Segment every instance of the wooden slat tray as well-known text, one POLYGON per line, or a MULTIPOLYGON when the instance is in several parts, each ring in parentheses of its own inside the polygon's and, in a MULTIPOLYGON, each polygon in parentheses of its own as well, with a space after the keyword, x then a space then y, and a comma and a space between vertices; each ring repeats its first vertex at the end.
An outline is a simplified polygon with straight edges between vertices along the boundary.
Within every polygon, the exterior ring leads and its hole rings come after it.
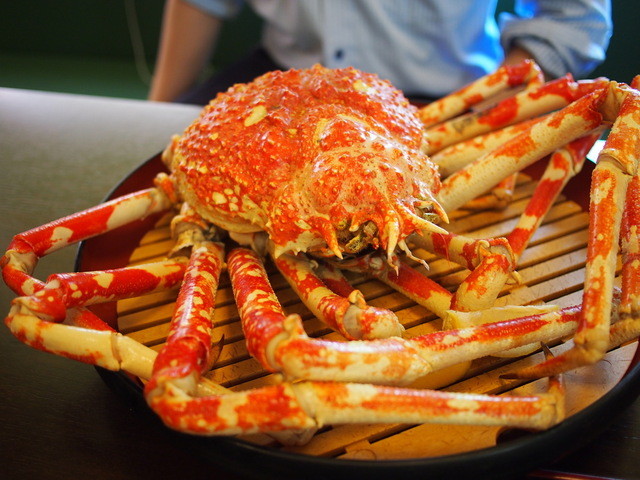
MULTIPOLYGON (((306 455, 346 459, 385 460, 427 458, 473 451, 494 446, 505 436, 502 428, 493 427, 424 425, 345 425, 321 429, 306 446, 281 447, 265 434, 242 437, 245 441, 275 449, 306 455)), ((519 262, 520 284, 507 286, 498 300, 499 305, 519 305, 545 302, 565 306, 580 303, 583 285, 587 238, 588 216, 579 204, 563 197, 556 202, 519 262)), ((216 307, 214 338, 225 338, 220 360, 207 376, 212 380, 229 388, 241 390, 279 382, 278 376, 267 373, 247 352, 229 281, 223 274, 216 307)), ((535 353, 525 358, 509 359, 490 357, 450 368, 419 382, 421 387, 430 386, 452 391, 499 394, 528 393, 544 390, 546 380, 529 383, 501 380, 500 375, 509 370, 541 361, 542 353, 535 353)), ((117 302, 117 326, 121 332, 154 349, 159 350, 165 342, 177 292, 169 291, 117 302)), ((636 352, 636 342, 608 353, 606 360, 597 365, 566 374, 568 411, 571 416, 596 401, 618 383, 627 370, 636 352)), ((470 212, 462 210, 452 213, 448 230, 476 237, 502 236, 511 231, 535 188, 535 180, 521 174, 513 200, 506 209, 499 211, 470 212)), ((425 309, 380 282, 361 275, 349 274, 352 283, 363 292, 369 304, 394 310, 405 327, 409 336, 421 335, 441 328, 441 321, 425 309)), ((330 331, 311 314, 272 266, 268 265, 273 286, 287 313, 300 313, 309 336, 340 340, 340 335, 330 331)), ((161 260, 172 245, 169 229, 170 216, 166 216, 142 237, 129 256, 127 264, 137 264, 161 260)), ((423 251, 418 251, 431 265, 424 273, 453 291, 467 273, 456 264, 423 251)), ((556 353, 568 347, 560 343, 551 349, 556 353)))

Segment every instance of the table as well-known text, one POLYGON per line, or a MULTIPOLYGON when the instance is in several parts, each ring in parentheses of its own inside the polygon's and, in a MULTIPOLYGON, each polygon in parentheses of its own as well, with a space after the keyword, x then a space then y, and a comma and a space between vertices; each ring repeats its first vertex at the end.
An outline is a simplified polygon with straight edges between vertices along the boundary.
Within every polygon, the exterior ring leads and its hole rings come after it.
MULTIPOLYGON (((241 478, 234 465, 217 465, 190 451, 182 436, 165 429, 155 417, 134 409, 104 383, 94 368, 30 349, 13 338, 5 327, 0 333, 0 460, 4 478, 64 479, 90 477, 94 479, 133 479, 182 475, 186 478, 241 478)), ((180 132, 198 114, 198 107, 0 88, 0 145, 2 172, 0 180, 0 244, 5 248, 13 234, 99 202, 120 179, 142 162, 162 149, 172 134, 180 132)), ((584 447, 559 461, 531 474, 529 478, 599 478, 640 479, 640 400, 636 400, 606 431, 584 447)), ((36 273, 42 279, 52 272, 73 270, 74 248, 64 250, 42 260, 36 273)), ((12 294, 3 284, 0 288, 0 309, 6 313, 12 294)))

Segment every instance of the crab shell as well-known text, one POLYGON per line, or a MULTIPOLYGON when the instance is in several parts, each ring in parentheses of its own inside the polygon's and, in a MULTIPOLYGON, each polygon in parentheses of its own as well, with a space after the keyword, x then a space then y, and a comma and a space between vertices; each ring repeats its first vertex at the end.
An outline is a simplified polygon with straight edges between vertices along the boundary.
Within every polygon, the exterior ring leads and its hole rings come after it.
POLYGON ((166 159, 179 194, 204 219, 235 234, 266 231, 273 243, 275 254, 300 251, 342 257, 344 253, 356 253, 367 247, 386 249, 390 256, 398 245, 405 249, 404 239, 423 225, 426 219, 443 214, 434 198, 440 187, 440 180, 435 166, 421 150, 424 140, 422 126, 416 110, 400 92, 376 76, 350 68, 334 70, 315 65, 312 69, 270 72, 247 84, 237 84, 211 101, 197 120, 171 143, 166 159))

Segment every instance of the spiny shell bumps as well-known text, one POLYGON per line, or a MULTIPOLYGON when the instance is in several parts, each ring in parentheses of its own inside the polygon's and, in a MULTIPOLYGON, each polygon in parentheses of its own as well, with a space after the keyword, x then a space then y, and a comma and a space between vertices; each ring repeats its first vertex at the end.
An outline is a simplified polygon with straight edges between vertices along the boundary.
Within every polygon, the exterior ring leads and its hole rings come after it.
POLYGON ((423 217, 442 213, 434 198, 441 185, 435 166, 421 150, 424 141, 422 126, 415 107, 387 81, 352 68, 334 70, 315 65, 312 69, 270 72, 247 84, 237 84, 211 101, 197 120, 172 142, 165 157, 182 198, 205 219, 233 233, 267 232, 277 253, 302 251, 340 257, 371 247, 385 249, 391 256, 397 245, 405 249, 404 238, 428 223, 423 217))

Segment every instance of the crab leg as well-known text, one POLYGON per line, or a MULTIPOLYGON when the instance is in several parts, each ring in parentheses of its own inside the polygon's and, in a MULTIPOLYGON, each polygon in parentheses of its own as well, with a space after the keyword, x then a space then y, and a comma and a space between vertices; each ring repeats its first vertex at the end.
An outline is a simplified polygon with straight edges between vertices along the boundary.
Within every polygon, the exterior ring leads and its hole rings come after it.
POLYGON ((640 95, 636 90, 612 87, 612 95, 621 96, 618 117, 612 128, 610 136, 600 156, 592 177, 589 235, 589 245, 587 255, 587 270, 585 282, 585 293, 583 301, 583 322, 574 340, 578 350, 585 353, 583 358, 587 361, 601 357, 606 352, 615 270, 620 228, 625 201, 635 201, 633 193, 626 198, 627 188, 633 176, 637 175, 640 147, 627 137, 626 133, 629 128, 640 129, 640 95))
POLYGON ((219 277, 224 261, 224 247, 218 243, 202 240, 194 245, 183 283, 179 294, 170 327, 170 332, 165 345, 158 355, 154 364, 152 377, 145 389, 145 395, 150 406, 162 416, 163 405, 170 400, 172 388, 178 388, 195 396, 198 381, 203 373, 210 368, 212 352, 211 338, 212 320, 219 277))
POLYGON ((15 298, 5 322, 14 335, 24 343, 38 349, 116 370, 121 369, 119 357, 128 358, 127 354, 122 351, 126 349, 134 352, 138 349, 129 339, 109 330, 103 322, 97 322, 85 312, 81 311, 73 313, 76 318, 80 315, 86 319, 84 323, 91 322, 91 329, 59 324, 50 322, 62 322, 67 315, 67 309, 97 303, 135 296, 166 288, 170 288, 179 283, 184 272, 184 265, 177 261, 168 261, 143 266, 97 272, 84 272, 73 274, 61 274, 49 276, 49 281, 32 295, 15 298), (97 326, 101 331, 93 330, 97 326))
POLYGON ((491 307, 504 285, 513 274, 516 259, 507 240, 503 238, 483 239, 475 239, 451 233, 445 235, 431 232, 423 231, 421 235, 412 236, 412 242, 418 246, 449 259, 472 271, 463 282, 453 296, 450 303, 450 309, 465 311, 475 311, 491 307))
MULTIPOLYGON (((144 380, 151 378, 153 364, 157 356, 157 352, 115 331, 106 323, 86 308, 74 308, 67 311, 68 326, 47 322, 27 313, 18 313, 12 321, 23 326, 23 330, 17 334, 18 338, 35 348, 76 360, 100 366, 113 371, 125 371, 144 380), (35 340, 27 343, 26 339, 35 340)), ((217 393, 226 393, 226 389, 202 378, 198 385, 198 395, 217 393)))
POLYGON ((544 216, 566 183, 580 168, 588 150, 598 137, 597 133, 574 141, 565 148, 554 153, 546 170, 517 226, 507 239, 476 240, 453 234, 445 235, 426 231, 420 236, 414 236, 413 242, 428 250, 450 259, 472 270, 457 290, 451 301, 451 310, 466 312, 483 310, 491 307, 505 284, 513 272, 517 258, 521 255, 544 216))
MULTIPOLYGON (((154 350, 117 333, 107 324, 89 310, 82 308, 75 308, 68 311, 67 319, 71 325, 84 329, 96 330, 113 332, 114 336, 112 341, 114 362, 114 371, 125 371, 145 381, 152 377, 153 366, 159 353, 154 350)), ((200 378, 197 387, 197 396, 229 393, 229 390, 205 378, 200 378)), ((289 444, 297 444, 301 442, 291 431, 291 435, 277 437, 281 442, 289 444)))
MULTIPOLYGON (((145 381, 151 378, 154 364, 158 354, 156 351, 137 342, 130 343, 129 339, 117 333, 117 340, 113 342, 114 349, 113 354, 118 363, 118 368, 113 369, 125 371, 145 381)), ((76 308, 68 310, 67 321, 72 325, 84 329, 115 332, 112 328, 89 310, 82 308, 76 308)), ((205 378, 201 378, 198 384, 198 396, 227 393, 229 390, 205 378)))
POLYGON ((457 209, 498 183, 506 176, 517 172, 572 141, 592 132, 602 125, 602 115, 599 110, 608 95, 605 89, 599 89, 581 98, 559 111, 549 116, 542 121, 531 126, 528 130, 513 138, 491 153, 478 159, 464 169, 455 173, 443 181, 443 186, 439 194, 439 201, 446 211, 451 211, 457 209))
POLYGON ((531 199, 520 218, 518 224, 507 237, 513 251, 517 258, 521 256, 541 222, 569 180, 581 170, 588 152, 598 138, 600 131, 573 141, 566 146, 553 153, 545 170, 536 187, 531 199))
POLYGON ((621 248, 623 257, 622 268, 622 293, 620 313, 621 318, 640 319, 640 173, 637 173, 630 182, 627 192, 626 208, 622 223, 621 240, 621 248))
POLYGON ((499 253, 506 256, 513 257, 511 247, 506 239, 502 238, 494 238, 478 239, 469 237, 459 234, 452 233, 442 234, 424 230, 418 235, 411 236, 411 242, 415 245, 458 264, 468 269, 472 270, 479 266, 482 262, 487 253, 499 253))
POLYGON ((293 384, 285 383, 242 392, 193 398, 176 389, 172 389, 172 395, 162 406, 162 419, 170 427, 185 432, 200 435, 229 435, 265 432, 279 432, 284 430, 317 428, 324 425, 348 423, 431 423, 497 425, 542 429, 555 425, 563 418, 562 391, 554 383, 548 393, 535 396, 504 397, 409 389, 361 384, 348 384, 333 382, 300 382, 293 384))
MULTIPOLYGON (((173 379, 186 379, 188 371, 197 371, 202 367, 190 359, 185 362, 180 361, 184 356, 180 347, 177 355, 168 356, 169 367, 160 359, 156 364, 156 374, 147 387, 151 404, 166 424, 179 430, 203 435, 248 433, 297 429, 312 429, 332 423, 405 422, 473 423, 492 425, 509 425, 533 428, 547 428, 562 419, 561 395, 553 388, 549 394, 532 397, 499 398, 486 395, 460 394, 330 382, 306 382, 274 386, 243 392, 194 398, 187 393, 193 387, 191 379, 185 383, 187 391, 173 379), (157 393, 162 382, 168 394, 157 393), (165 375, 173 380, 161 380, 165 375), (179 362, 174 367, 171 360, 179 362), (186 362, 184 369, 179 367, 186 362)), ((266 362, 271 355, 267 350, 265 342, 256 343, 250 334, 265 334, 269 338, 277 338, 286 332, 278 327, 281 321, 269 322, 269 316, 282 316, 280 307, 268 284, 268 280, 257 255, 247 249, 237 249, 230 253, 228 260, 230 272, 234 281, 234 289, 248 337, 250 350, 266 362)), ((167 344, 177 345, 181 338, 172 325, 172 334, 167 344)))
MULTIPOLYGON (((154 367, 155 373, 147 387, 150 403, 167 425, 182 431, 205 435, 213 435, 314 429, 325 424, 385 422, 425 423, 429 422, 454 424, 507 425, 529 428, 547 428, 562 419, 562 396, 554 381, 549 393, 531 397, 494 397, 489 395, 457 394, 371 385, 345 384, 330 382, 305 382, 267 387, 246 392, 211 393, 202 397, 193 397, 194 381, 205 368, 209 354, 210 336, 203 332, 208 331, 213 307, 213 279, 220 271, 221 251, 203 253, 197 246, 179 298, 167 345, 158 357, 154 367), (203 261, 211 253, 215 261, 203 261), (411 405, 411 408, 398 409, 399 405, 411 405), (194 306, 198 311, 189 311, 194 306)), ((243 304, 260 309, 264 302, 254 297, 254 302, 243 304)), ((230 254, 229 263, 233 264, 239 257, 230 254)), ((249 284, 244 292, 255 289, 256 284, 249 284)), ((252 274, 242 277, 251 281, 252 274)))
POLYGON ((443 316, 450 307, 452 296, 450 292, 426 276, 421 274, 402 261, 396 261, 394 270, 380 255, 370 254, 352 260, 341 262, 339 267, 349 270, 370 275, 385 283, 439 316, 443 316))
POLYGON ((467 210, 478 210, 478 211, 490 209, 505 209, 508 205, 513 196, 517 179, 517 174, 512 174, 504 179, 497 185, 486 195, 473 200, 467 203, 464 208, 467 210))
MULTIPOLYGON (((412 237, 412 243, 456 262, 472 271, 462 283, 451 300, 450 309, 458 311, 477 311, 491 307, 505 284, 513 273, 517 259, 522 253, 545 215, 566 183, 581 167, 587 152, 600 134, 596 132, 574 141, 566 147, 554 153, 543 176, 516 227, 509 236, 508 240, 502 239, 479 240, 453 234, 443 234, 426 231, 412 237)), ((419 304, 421 299, 412 296, 419 304)))
MULTIPOLYGON (((622 317, 635 319, 637 325, 640 314, 640 171, 638 171, 630 182, 627 194, 626 209, 623 219, 622 241, 623 259, 623 296, 621 300, 622 308, 622 317)), ((640 74, 632 80, 631 87, 640 91, 640 74)), ((636 336, 640 336, 640 326, 637 327, 638 332, 636 336)))
MULTIPOLYGON (((549 395, 512 402, 510 397, 496 401, 497 397, 455 394, 369 385, 311 382, 298 382, 220 396, 192 399, 177 398, 166 406, 169 410, 163 417, 172 427, 200 434, 225 434, 294 428, 311 428, 333 423, 388 422, 424 422, 497 424, 525 422, 529 427, 540 428, 548 422, 554 423, 562 417, 558 389, 552 388, 549 395), (511 415, 518 410, 517 419, 511 415)), ((388 374, 403 368, 401 349, 407 346, 401 338, 364 342, 327 342, 310 339, 303 334, 299 318, 294 315, 286 319, 271 287, 259 257, 248 249, 235 249, 228 255, 228 266, 250 352, 270 370, 280 372, 287 363, 288 351, 302 363, 307 363, 305 370, 312 374, 311 364, 314 356, 322 373, 329 376, 340 371, 358 369, 360 365, 367 369, 366 363, 376 362, 370 372, 363 371, 365 377, 380 370, 385 363, 388 374), (293 340, 287 338, 293 330, 299 330, 293 340), (376 348, 389 343, 390 349, 376 348), (332 362, 339 368, 330 369, 332 362), (358 354, 366 345, 370 348, 358 354)), ((437 349, 446 348, 447 341, 439 335, 427 340, 437 349)), ((576 312, 567 311, 566 319, 575 316, 576 312)))
POLYGON ((369 341, 340 342, 318 339, 310 339, 289 317, 284 325, 290 336, 273 347, 275 367, 289 378, 325 379, 329 378, 341 381, 394 385, 406 385, 430 373, 456 364, 536 342, 548 342, 571 334, 576 329, 580 311, 577 306, 552 312, 493 323, 446 331, 439 331, 407 339, 397 337, 393 338, 369 341))
POLYGON ((566 371, 580 366, 597 362, 603 357, 609 346, 609 318, 604 318, 611 310, 611 300, 613 293, 613 281, 616 267, 618 235, 623 205, 624 192, 627 180, 621 172, 607 161, 602 159, 594 171, 592 187, 590 235, 587 256, 587 263, 583 304, 583 314, 579 328, 574 338, 575 347, 550 361, 518 372, 520 378, 535 378, 560 371, 566 371), (599 238, 593 238, 596 231, 599 238))
MULTIPOLYGON (((2 259, 3 275, 8 285, 22 297, 16 298, 5 322, 14 335, 23 342, 37 349, 99 366, 114 371, 124 370, 143 379, 149 379, 156 352, 119 333, 82 305, 140 295, 160 289, 174 287, 182 278, 185 266, 181 259, 106 271, 52 275, 46 283, 32 277, 38 258, 68 245, 94 236, 167 209, 169 205, 165 196, 157 189, 148 189, 118 198, 106 203, 49 223, 16 236, 2 259), (51 319, 68 323, 51 323, 51 319)), ((220 388, 209 382, 201 381, 198 387, 201 392, 221 392, 220 388)))
POLYGON ((570 178, 580 169, 588 151, 600 135, 592 134, 573 142, 565 148, 557 151, 553 154, 546 169, 517 225, 507 237, 512 253, 511 261, 502 252, 490 253, 484 256, 480 265, 473 270, 461 284, 453 298, 451 309, 461 311, 477 311, 491 307, 514 269, 517 260, 524 251, 548 211, 570 178))
MULTIPOLYGON (((482 135, 478 136, 466 141, 452 145, 440 151, 430 158, 437 164, 442 178, 446 177, 466 166, 474 160, 486 154, 511 138, 523 132, 535 123, 541 121, 542 118, 537 118, 482 135)), ((505 208, 512 197, 517 178, 517 173, 505 178, 486 195, 472 200, 465 205, 465 209, 482 210, 492 208, 501 209, 505 208)))
POLYGON ((513 257, 509 257, 500 253, 493 254, 489 252, 483 259, 480 265, 472 271, 467 276, 458 288, 452 299, 451 306, 451 310, 466 311, 476 311, 489 308, 494 304, 495 300, 513 272, 514 266, 513 257))
POLYGON ((435 101, 421 108, 419 114, 421 121, 428 127, 456 116, 468 110, 473 106, 495 96, 503 91, 526 84, 529 88, 543 83, 543 75, 539 67, 533 61, 525 61, 518 65, 501 67, 494 72, 481 78, 452 94, 435 101))
MULTIPOLYGON (((505 284, 513 273, 517 260, 526 248, 542 220, 570 178, 580 170, 588 152, 599 136, 599 131, 573 141, 565 147, 553 153, 545 171, 517 225, 507 237, 509 248, 508 252, 493 249, 485 251, 480 262, 465 279, 457 290, 451 304, 452 310, 463 311, 477 311, 491 307, 505 284)), ((434 237, 438 235, 426 232, 424 238, 434 237)))
POLYGON ((636 90, 611 82, 607 104, 602 108, 606 115, 618 113, 605 147, 600 154, 592 176, 590 199, 590 222, 584 297, 581 324, 574 338, 575 347, 558 357, 518 373, 522 377, 535 377, 574 368, 601 360, 610 344, 610 313, 612 309, 613 285, 616 267, 619 239, 625 210, 624 230, 622 248, 631 249, 631 256, 626 261, 622 297, 627 304, 621 305, 622 312, 634 308, 628 303, 637 300, 637 280, 630 280, 629 276, 637 273, 633 251, 637 243, 637 224, 630 223, 637 221, 638 179, 638 160, 640 156, 640 145, 625 134, 630 128, 639 129, 640 94, 636 90))
MULTIPOLYGON (((45 298, 46 316, 63 314, 65 306, 96 303, 149 293, 156 290, 175 286, 183 279, 186 261, 179 259, 108 271, 52 275, 39 291, 31 297, 15 299, 17 312, 13 310, 5 321, 17 337, 33 347, 80 361, 101 366, 114 371, 124 370, 144 380, 152 379, 152 372, 164 366, 175 370, 178 377, 182 368, 202 370, 209 362, 200 362, 201 358, 213 359, 216 353, 211 347, 209 338, 203 333, 208 327, 207 313, 212 311, 213 297, 200 288, 202 283, 211 284, 221 269, 222 253, 215 251, 217 244, 206 248, 214 251, 213 259, 214 265, 204 273, 200 270, 199 282, 193 282, 193 267, 181 292, 172 335, 166 340, 171 346, 171 351, 160 356, 153 350, 117 332, 87 309, 81 308, 72 308, 67 311, 67 320, 71 325, 54 324, 41 319, 45 314, 32 311, 41 306, 38 302, 45 298), (51 308, 54 299, 62 301, 67 304, 51 308), (116 287, 112 288, 106 285, 107 280, 116 287)), ((205 379, 199 378, 194 393, 198 396, 228 394, 228 390, 205 379)), ((312 432, 290 431, 273 436, 284 444, 296 444, 305 443, 312 432)), ((209 259, 197 251, 193 263, 205 263, 209 259)))
MULTIPOLYGON (((431 154, 443 148, 456 143, 553 111, 568 105, 584 93, 585 87, 580 89, 578 84, 569 75, 542 85, 535 89, 522 92, 504 100, 487 110, 465 114, 434 127, 429 128, 426 132, 428 143, 427 153, 431 154)), ((592 83, 588 86, 593 88, 592 83)))
POLYGON ((433 154, 430 158, 437 165, 442 178, 445 178, 468 165, 473 161, 490 152, 509 140, 529 129, 534 124, 543 120, 547 116, 542 116, 493 131, 483 135, 479 135, 470 139, 453 144, 433 154))
POLYGON ((326 286, 333 292, 344 297, 349 297, 355 289, 348 281, 339 269, 327 262, 321 262, 316 269, 318 275, 326 286))
POLYGON ((118 227, 146 217, 151 214, 168 210, 170 206, 166 197, 155 188, 151 188, 120 197, 102 204, 57 220, 15 236, 8 251, 15 250, 21 253, 27 251, 32 252, 39 257, 46 255, 77 242, 112 230, 118 227))
POLYGON ((181 279, 183 266, 177 261, 120 270, 101 272, 54 275, 45 283, 31 276, 39 258, 69 245, 168 209, 169 205, 165 196, 156 189, 148 189, 120 197, 106 203, 43 225, 15 236, 0 263, 5 281, 20 297, 15 299, 5 322, 16 338, 35 348, 115 370, 126 368, 130 371, 145 370, 148 363, 146 354, 141 352, 146 348, 112 330, 109 326, 82 307, 82 305, 149 292, 159 288, 169 288, 181 279), (62 322, 67 316, 71 325, 52 323, 48 320, 62 322), (118 284, 120 279, 126 281, 122 289, 118 284), (111 281, 118 278, 112 288, 111 281))
MULTIPOLYGON (((360 422, 382 421, 391 422, 442 422, 453 423, 506 424, 535 428, 547 428, 561 419, 560 398, 554 393, 533 397, 518 397, 512 401, 486 395, 464 395, 410 390, 368 385, 352 385, 304 382, 295 386, 284 385, 246 392, 221 394, 214 389, 203 390, 210 395, 197 398, 189 397, 182 388, 192 388, 192 380, 205 366, 210 350, 207 335, 202 335, 212 308, 212 279, 219 273, 222 254, 207 246, 206 253, 197 250, 191 265, 201 265, 189 270, 167 344, 170 345, 162 357, 156 359, 155 374, 147 388, 150 393, 152 405, 162 413, 164 422, 178 429, 203 434, 225 434, 314 427, 324 423, 340 423, 353 420, 360 422), (416 405, 403 413, 396 413, 398 403, 416 405), (185 321, 186 317, 193 319, 194 314, 200 321, 185 321), (164 392, 157 392, 161 385, 165 388, 164 392), (194 350, 201 353, 194 356, 194 350)), ((124 367, 131 372, 130 358, 139 355, 147 361, 154 358, 149 349, 115 332, 104 331, 87 338, 82 328, 64 331, 63 336, 85 350, 94 349, 91 359, 77 351, 74 357, 116 370, 124 367), (125 356, 127 361, 113 358, 113 351, 125 356), (103 361, 111 355, 111 362, 103 361)), ((48 323, 49 328, 63 327, 48 323)), ((73 353, 65 350, 68 357, 73 353)))
POLYGON ((626 342, 636 339, 640 336, 640 173, 637 173, 630 181, 627 191, 627 196, 621 230, 622 284, 620 303, 618 307, 618 321, 611 326, 608 349, 621 345, 626 342))
MULTIPOLYGON (((22 341, 40 350, 69 356, 73 358, 83 358, 88 360, 99 357, 94 351, 92 356, 88 355, 86 350, 71 352, 65 342, 64 338, 72 327, 78 328, 77 333, 83 332, 83 344, 87 341, 87 337, 96 337, 91 331, 112 332, 111 343, 111 350, 104 348, 103 355, 109 361, 102 361, 102 366, 116 370, 125 370, 141 378, 146 379, 150 378, 152 365, 156 356, 156 352, 136 342, 132 342, 119 334, 109 325, 88 309, 81 307, 68 309, 66 319, 70 325, 53 325, 40 319, 34 315, 10 313, 5 321, 10 330, 22 341), (38 342, 34 343, 26 339, 39 338, 38 342)), ((25 296, 31 296, 45 287, 45 283, 37 279, 29 277, 30 281, 20 283, 21 289, 18 294, 25 296)), ((103 332, 97 336, 108 337, 103 332)), ((89 338, 89 343, 100 343, 93 341, 89 338)))
POLYGON ((44 319, 52 321, 63 321, 69 308, 107 302, 119 299, 142 295, 153 292, 172 288, 179 284, 184 274, 184 264, 178 260, 168 260, 139 266, 92 272, 81 272, 50 275, 44 287, 31 296, 19 297, 13 301, 20 304, 44 319))
POLYGON ((296 315, 285 316, 272 288, 260 259, 254 252, 246 249, 236 249, 228 255, 228 267, 249 351, 267 370, 281 373, 290 379, 331 380, 380 384, 407 384, 431 372, 457 363, 514 347, 565 336, 575 330, 580 310, 576 307, 492 324, 424 335, 410 339, 395 337, 377 340, 342 342, 309 338, 305 333, 300 318, 296 315))
POLYGON ((314 314, 318 318, 350 340, 382 338, 401 335, 404 329, 395 315, 390 311, 367 305, 362 294, 357 290, 352 290, 346 298, 331 291, 314 272, 310 261, 301 255, 295 256, 288 254, 283 254, 273 260, 277 267, 301 299, 314 314))
POLYGON ((126 224, 169 209, 170 205, 166 196, 153 188, 123 196, 89 209, 82 211, 19 234, 14 237, 0 263, 5 281, 10 288, 19 294, 31 294, 34 289, 32 274, 39 258, 71 244, 112 230, 126 224))
POLYGON ((124 370, 140 376, 149 370, 150 362, 148 348, 129 338, 109 330, 100 331, 43 321, 28 312, 20 311, 12 311, 9 327, 18 339, 34 348, 78 361, 95 365, 114 371, 124 370))
MULTIPOLYGON (((211 342, 212 320, 219 277, 224 263, 224 245, 204 240, 198 222, 190 223, 199 217, 189 215, 190 209, 184 208, 183 215, 178 221, 178 237, 182 237, 182 247, 188 239, 192 251, 184 281, 178 297, 167 340, 165 346, 155 358, 151 375, 146 377, 150 379, 145 388, 146 401, 160 416, 166 424, 176 426, 175 415, 183 416, 176 411, 176 406, 193 413, 196 405, 208 402, 212 398, 234 399, 235 394, 226 389, 203 378, 202 374, 209 369, 220 351, 213 347, 211 342)), ((315 430, 306 427, 299 429, 292 425, 292 429, 285 431, 275 431, 272 436, 284 444, 291 445, 306 443, 315 430)))

